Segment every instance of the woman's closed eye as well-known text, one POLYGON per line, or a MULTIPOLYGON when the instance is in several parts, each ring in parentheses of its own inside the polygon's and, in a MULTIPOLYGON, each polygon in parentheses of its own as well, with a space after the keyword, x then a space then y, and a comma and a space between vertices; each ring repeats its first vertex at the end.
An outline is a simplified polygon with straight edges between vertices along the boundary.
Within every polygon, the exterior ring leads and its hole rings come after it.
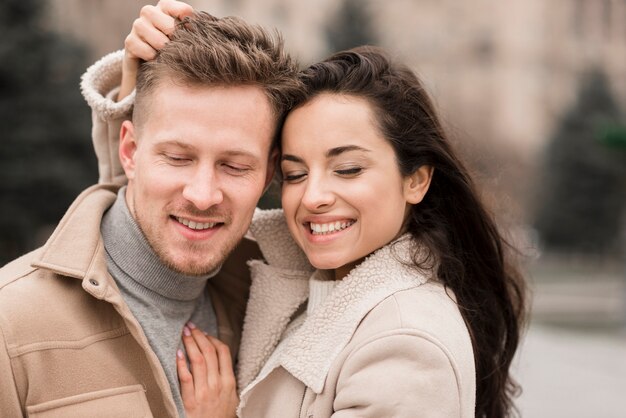
POLYGON ((291 172, 283 173, 283 181, 289 183, 296 183, 302 180, 306 177, 307 173, 303 172, 299 171, 301 172, 291 172))
POLYGON ((337 174, 342 176, 351 177, 356 176, 362 173, 363 169, 362 167, 358 166, 354 166, 350 167, 342 168, 334 170, 337 174))

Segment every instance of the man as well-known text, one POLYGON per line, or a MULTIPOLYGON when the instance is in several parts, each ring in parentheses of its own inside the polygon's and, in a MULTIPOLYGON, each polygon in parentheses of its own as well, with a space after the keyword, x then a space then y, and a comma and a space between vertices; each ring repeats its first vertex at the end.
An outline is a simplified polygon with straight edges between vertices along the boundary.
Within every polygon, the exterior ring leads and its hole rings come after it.
POLYGON ((111 130, 122 121, 118 154, 129 185, 119 188, 122 180, 111 163, 114 150, 97 144, 98 155, 109 153, 109 158, 101 158, 101 181, 112 182, 87 189, 74 202, 45 246, 0 269, 0 410, 3 417, 28 416, 64 417, 71 416, 143 416, 172 417, 184 415, 175 368, 176 355, 184 325, 191 320, 195 327, 220 338, 236 354, 248 287, 246 264, 224 261, 234 251, 232 259, 241 260, 259 255, 249 242, 239 243, 248 229, 256 204, 272 176, 276 153, 273 146, 279 120, 297 87, 295 63, 282 51, 282 43, 261 29, 237 19, 216 19, 206 14, 195 14, 176 29, 156 59, 140 66, 132 121, 126 119, 134 96, 117 103, 98 94, 107 93, 115 83, 108 70, 120 66, 121 54, 107 56, 84 76, 83 92, 101 121, 94 120, 94 135, 118 135, 111 130))

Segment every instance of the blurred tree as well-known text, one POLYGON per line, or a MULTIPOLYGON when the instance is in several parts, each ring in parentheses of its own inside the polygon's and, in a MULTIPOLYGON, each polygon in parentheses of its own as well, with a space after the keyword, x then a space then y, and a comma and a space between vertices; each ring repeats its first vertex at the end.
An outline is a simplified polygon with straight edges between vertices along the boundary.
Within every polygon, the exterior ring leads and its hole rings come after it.
POLYGON ((360 0, 344 0, 341 5, 335 17, 327 28, 327 40, 330 52, 336 52, 354 47, 368 44, 372 45, 377 43, 373 34, 371 19, 367 11, 367 3, 360 0))
POLYGON ((0 42, 0 121, 3 125, 0 149, 0 265, 40 244, 51 227, 58 222, 66 209, 79 192, 97 179, 97 167, 90 140, 90 114, 79 92, 79 77, 85 67, 84 50, 76 43, 45 30, 42 20, 46 2, 42 0, 3 0, 0 4, 0 28, 2 35, 0 42))
POLYGON ((622 168, 624 161, 620 154, 606 146, 601 141, 608 131, 619 125, 621 116, 617 105, 611 94, 608 80, 601 71, 594 70, 583 79, 576 103, 565 115, 547 149, 540 203, 536 221, 536 226, 546 249, 600 254, 618 250, 621 209, 624 204, 624 189, 626 185, 622 168))

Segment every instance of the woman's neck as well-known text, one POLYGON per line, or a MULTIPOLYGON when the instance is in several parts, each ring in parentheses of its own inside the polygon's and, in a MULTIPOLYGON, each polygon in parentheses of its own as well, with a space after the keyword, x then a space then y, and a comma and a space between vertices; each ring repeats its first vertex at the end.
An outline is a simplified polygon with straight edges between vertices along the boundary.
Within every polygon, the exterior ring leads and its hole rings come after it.
POLYGON ((338 281, 343 279, 346 276, 359 264, 363 261, 363 258, 360 259, 352 262, 337 268, 333 270, 334 280, 338 281))

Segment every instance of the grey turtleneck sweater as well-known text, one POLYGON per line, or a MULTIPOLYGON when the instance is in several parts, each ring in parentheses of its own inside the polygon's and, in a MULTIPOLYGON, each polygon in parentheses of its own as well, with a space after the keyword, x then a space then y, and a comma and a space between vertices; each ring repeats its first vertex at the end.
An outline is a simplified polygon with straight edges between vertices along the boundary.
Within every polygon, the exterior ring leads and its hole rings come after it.
POLYGON ((188 321, 192 321, 201 329, 211 335, 217 335, 217 320, 206 287, 207 280, 216 273, 203 276, 185 276, 166 267, 151 248, 127 207, 124 187, 119 191, 115 203, 104 215, 101 225, 101 231, 106 252, 108 270, 116 282, 125 301, 143 329, 151 347, 159 359, 167 377, 180 416, 185 417, 176 370, 176 350, 182 347, 181 335, 184 324, 188 321))

